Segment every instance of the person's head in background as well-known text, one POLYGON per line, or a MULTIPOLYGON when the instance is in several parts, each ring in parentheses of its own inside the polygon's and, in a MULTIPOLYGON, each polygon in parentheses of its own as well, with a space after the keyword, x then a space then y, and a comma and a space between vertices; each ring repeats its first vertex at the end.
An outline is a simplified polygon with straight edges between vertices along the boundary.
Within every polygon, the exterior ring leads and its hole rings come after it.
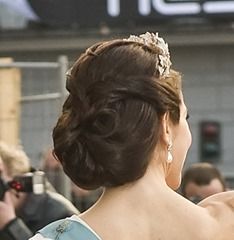
POLYGON ((55 171, 57 171, 61 169, 61 165, 59 161, 57 161, 53 155, 53 149, 51 147, 47 148, 44 152, 43 150, 41 161, 41 169, 46 172, 55 171))
MULTIPOLYGON (((30 162, 28 157, 24 151, 23 150, 21 146, 15 146, 9 145, 4 142, 0 141, 0 175, 3 180, 8 181, 12 180, 15 176, 21 175, 26 173, 30 171, 30 162)), ((16 209, 20 207, 23 202, 25 197, 25 193, 18 193, 16 197, 15 191, 11 191, 12 194, 11 194, 14 205, 16 209)))
POLYGON ((226 190, 226 184, 224 178, 218 169, 213 165, 212 164, 203 162, 204 163, 196 163, 192 165, 188 168, 185 171, 182 178, 181 188, 181 192, 183 196, 192 201, 196 203, 205 198, 214 194, 222 192, 226 190))
POLYGON ((115 187, 134 182, 145 176, 149 166, 155 169, 165 176, 161 179, 166 180, 167 185, 173 189, 177 189, 180 185, 182 169, 188 149, 191 143, 191 136, 186 119, 187 113, 181 90, 181 77, 179 73, 170 69, 170 60, 166 45, 162 39, 157 39, 156 35, 148 33, 136 39, 132 38, 99 43, 89 48, 76 62, 69 73, 66 86, 69 92, 69 96, 64 104, 62 113, 53 132, 54 148, 55 154, 63 166, 65 173, 80 187, 86 189, 95 189, 99 187, 115 187), (173 160, 168 156, 173 155, 173 160))
POLYGON ((26 173, 30 171, 30 162, 28 157, 24 151, 23 150, 21 146, 15 146, 9 145, 4 142, 0 141, 0 172, 4 177, 12 179, 15 176, 26 173))

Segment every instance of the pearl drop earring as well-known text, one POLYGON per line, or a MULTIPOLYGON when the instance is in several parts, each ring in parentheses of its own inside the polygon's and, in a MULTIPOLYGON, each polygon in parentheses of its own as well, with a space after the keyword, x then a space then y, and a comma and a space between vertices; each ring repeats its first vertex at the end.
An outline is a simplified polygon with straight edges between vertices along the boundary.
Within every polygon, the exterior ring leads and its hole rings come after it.
POLYGON ((170 141, 167 147, 168 154, 167 158, 167 162, 170 163, 173 161, 173 157, 171 152, 172 148, 172 142, 170 141))

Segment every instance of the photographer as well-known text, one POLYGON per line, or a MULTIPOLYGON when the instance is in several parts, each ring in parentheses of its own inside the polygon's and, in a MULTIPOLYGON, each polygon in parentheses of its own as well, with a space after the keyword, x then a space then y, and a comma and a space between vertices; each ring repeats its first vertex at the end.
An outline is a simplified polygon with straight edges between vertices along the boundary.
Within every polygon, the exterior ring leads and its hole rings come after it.
POLYGON ((14 181, 14 179, 19 179, 19 181, 32 178, 37 173, 30 173, 30 166, 28 158, 22 149, 10 146, 0 141, 0 181, 1 179, 0 190, 1 196, 0 203, 0 239, 9 240, 25 240, 32 236, 36 231, 53 221, 79 213, 75 207, 65 198, 61 195, 55 192, 55 191, 48 182, 44 181, 43 186, 40 187, 40 192, 42 187, 46 189, 39 194, 32 191, 33 187, 32 185, 30 189, 27 185, 27 189, 21 188, 21 185, 14 181))

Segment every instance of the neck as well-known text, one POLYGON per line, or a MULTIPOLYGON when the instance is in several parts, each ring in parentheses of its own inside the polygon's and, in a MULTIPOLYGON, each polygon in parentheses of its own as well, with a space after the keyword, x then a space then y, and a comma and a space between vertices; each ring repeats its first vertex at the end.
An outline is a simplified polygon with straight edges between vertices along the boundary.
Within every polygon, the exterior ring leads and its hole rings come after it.
POLYGON ((123 186, 105 189, 105 190, 99 201, 85 213, 81 214, 81 218, 85 221, 104 239, 118 239, 109 235, 109 231, 106 231, 106 226, 108 226, 111 220, 111 230, 122 239, 132 239, 132 236, 138 237, 141 239, 148 239, 150 238, 145 236, 149 234, 149 232, 142 231, 140 236, 138 232, 136 236, 131 232, 136 230, 136 226, 141 226, 141 229, 155 229, 155 224, 159 224, 161 220, 165 218, 165 209, 172 212, 172 197, 177 194, 166 185, 163 168, 158 168, 156 169, 149 167, 143 177, 134 182, 123 186), (155 219, 160 219, 160 221, 155 221, 155 219), (129 237, 125 237, 128 233, 129 237), (122 236, 121 233, 125 233, 122 236))
MULTIPOLYGON (((177 222, 178 215, 183 219, 189 219, 192 210, 194 214, 200 216, 200 211, 198 207, 182 197, 167 186, 165 178, 167 177, 163 166, 154 167, 151 163, 143 177, 133 183, 118 187, 110 188, 106 189, 98 202, 86 212, 79 216, 85 221, 99 234, 102 239, 110 239, 114 240, 119 239, 158 239, 158 235, 159 233, 168 231, 168 222, 174 222, 179 229, 188 223, 184 220, 177 222), (142 231, 139 232, 139 226, 142 231)), ((180 230, 177 231, 177 227, 173 228, 177 235, 180 230)), ((194 220, 192 225, 193 226, 199 224, 194 220)), ((182 239, 188 239, 187 237, 182 239)))
POLYGON ((140 196, 142 196, 144 203, 146 198, 152 199, 155 195, 162 194, 166 189, 166 191, 169 189, 166 183, 164 173, 162 169, 157 169, 155 172, 155 168, 149 167, 146 172, 144 176, 138 180, 132 183, 126 184, 126 185, 115 188, 106 189, 104 193, 103 198, 112 198, 113 194, 124 198, 129 197, 129 200, 140 199, 140 196))
POLYGON ((156 168, 149 166, 144 176, 138 180, 132 183, 127 184, 123 186, 105 189, 104 193, 99 200, 88 212, 104 211, 108 211, 113 213, 113 215, 115 210, 119 214, 123 213, 124 215, 126 211, 130 212, 131 211, 136 214, 139 214, 138 210, 144 212, 144 214, 147 213, 147 207, 149 210, 149 214, 154 209, 156 210, 167 198, 162 196, 167 196, 168 194, 173 192, 167 185, 165 181, 165 177, 163 167, 159 168, 159 167, 156 168))

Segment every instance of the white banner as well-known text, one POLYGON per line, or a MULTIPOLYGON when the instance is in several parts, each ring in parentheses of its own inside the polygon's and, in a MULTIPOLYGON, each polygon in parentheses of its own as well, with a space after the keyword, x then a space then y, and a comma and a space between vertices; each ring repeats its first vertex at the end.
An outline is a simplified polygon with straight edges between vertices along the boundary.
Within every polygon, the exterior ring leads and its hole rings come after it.
POLYGON ((0 4, 3 4, 10 7, 10 8, 15 10, 17 12, 22 15, 26 18, 30 20, 38 21, 39 19, 35 12, 33 11, 31 7, 27 1, 28 0, 0 0, 0 4))

